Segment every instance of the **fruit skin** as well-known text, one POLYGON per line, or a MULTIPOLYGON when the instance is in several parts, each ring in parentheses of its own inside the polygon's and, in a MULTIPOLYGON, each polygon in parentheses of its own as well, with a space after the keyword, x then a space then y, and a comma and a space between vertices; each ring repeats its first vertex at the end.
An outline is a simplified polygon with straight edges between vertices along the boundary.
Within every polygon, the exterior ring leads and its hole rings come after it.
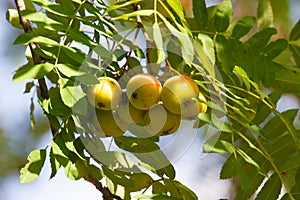
POLYGON ((198 87, 194 81, 190 78, 188 76, 182 75, 177 75, 167 79, 162 88, 161 95, 161 99, 163 103, 167 110, 175 114, 180 114, 184 113, 185 110, 190 110, 196 104, 198 95, 199 95, 199 91, 198 87))
POLYGON ((153 106, 152 106, 149 110, 145 115, 145 127, 150 134, 153 135, 161 135, 159 136, 167 135, 171 134, 177 131, 180 125, 181 119, 180 120, 180 115, 174 114, 168 111, 163 105, 164 104, 157 104, 153 106))
POLYGON ((143 124, 144 122, 144 116, 146 112, 145 110, 140 110, 131 105, 131 103, 129 102, 121 102, 116 110, 116 112, 120 118, 122 120, 126 123, 131 124, 129 123, 138 124, 143 124))
POLYGON ((116 114, 115 111, 109 110, 111 111, 106 111, 98 109, 96 109, 96 113, 94 119, 93 118, 93 123, 96 129, 99 133, 100 135, 103 134, 105 135, 103 136, 109 136, 118 137, 124 134, 125 131, 127 127, 126 128, 126 124, 122 123, 122 122, 116 114))
POLYGON ((128 82, 126 86, 126 93, 129 100, 132 105, 133 106, 138 109, 143 110, 147 110, 153 105, 159 102, 160 98, 161 86, 160 82, 153 76, 149 74, 137 74, 132 77, 128 82))
POLYGON ((107 110, 112 110, 116 108, 120 100, 122 92, 121 88, 119 84, 115 79, 108 77, 102 77, 98 78, 99 83, 95 85, 90 86, 87 90, 87 96, 89 101, 94 107, 99 109, 109 111, 107 110))
POLYGON ((206 113, 207 109, 207 105, 206 103, 207 101, 204 95, 200 92, 199 91, 198 101, 193 106, 189 107, 190 109, 185 110, 182 114, 182 119, 187 120, 193 120, 197 119, 198 114, 201 113, 206 113))

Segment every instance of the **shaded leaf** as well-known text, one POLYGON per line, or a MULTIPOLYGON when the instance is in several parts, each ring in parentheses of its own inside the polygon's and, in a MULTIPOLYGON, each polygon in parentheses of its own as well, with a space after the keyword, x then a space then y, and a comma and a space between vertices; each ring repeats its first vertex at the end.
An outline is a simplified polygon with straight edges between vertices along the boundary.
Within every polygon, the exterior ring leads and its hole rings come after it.
POLYGON ((31 89, 35 86, 34 82, 27 82, 25 88, 25 89, 23 93, 30 93, 31 89))
POLYGON ((231 36, 237 38, 235 39, 239 39, 244 36, 252 29, 256 22, 256 18, 251 16, 246 16, 237 21, 232 31, 232 32, 231 36))
POLYGON ((234 67, 234 63, 232 51, 232 43, 223 36, 221 35, 217 35, 215 40, 215 44, 216 48, 217 56, 222 65, 222 67, 224 71, 229 73, 232 72, 232 71, 234 67))
POLYGON ((273 173, 272 175, 264 185, 258 194, 256 198, 256 200, 267 200, 265 199, 272 200, 277 200, 278 197, 280 193, 281 189, 281 183, 280 179, 276 173, 273 173))
POLYGON ((232 4, 230 0, 224 0, 218 7, 214 17, 215 26, 217 31, 220 32, 225 32, 229 26, 231 21, 232 15, 232 4))
POLYGON ((57 160, 55 157, 55 155, 53 151, 53 147, 51 147, 50 152, 50 158, 51 172, 50 179, 54 177, 57 173, 59 169, 61 166, 61 165, 57 160))
MULTIPOLYGON (((281 121, 283 120, 277 116, 275 116, 263 127, 262 132, 266 138, 270 139, 271 140, 277 139, 280 136, 287 130, 287 126, 286 126, 285 122, 281 121)), ((298 112, 298 110, 296 109, 290 109, 292 110, 288 110, 280 114, 286 119, 286 123, 292 123, 294 120, 298 112)))
POLYGON ((300 72, 298 72, 290 70, 282 70, 277 73, 275 79, 278 86, 282 91, 289 93, 300 94, 300 72))
POLYGON ((275 41, 274 41, 267 45, 265 49, 264 48, 264 52, 268 55, 267 56, 271 58, 275 58, 277 56, 284 50, 288 47, 288 41, 284 39, 279 39, 275 41))
POLYGON ((195 23, 200 29, 205 27, 207 24, 208 18, 208 14, 206 6, 205 0, 193 0, 193 11, 195 22, 195 23))
MULTIPOLYGON (((254 119, 251 121, 256 124, 260 124, 265 121, 267 117, 271 114, 271 110, 270 109, 264 102, 260 102, 258 105, 257 112, 254 119)), ((276 109, 276 105, 278 101, 281 97, 282 96, 282 92, 279 90, 275 90, 275 91, 268 95, 269 100, 267 101, 271 101, 271 102, 274 106, 276 109)))
POLYGON ((299 39, 300 39, 300 21, 299 19, 292 29, 289 36, 289 40, 291 41, 295 41, 299 39))
POLYGON ((251 47, 252 48, 257 48, 257 49, 262 51, 268 43, 273 35, 277 33, 277 30, 274 28, 266 28, 254 34, 247 42, 251 47))
POLYGON ((22 183, 26 183, 34 181, 39 175, 44 164, 46 157, 46 150, 44 149, 40 150, 35 150, 30 153, 28 157, 28 161, 29 161, 20 171, 20 182, 22 183))

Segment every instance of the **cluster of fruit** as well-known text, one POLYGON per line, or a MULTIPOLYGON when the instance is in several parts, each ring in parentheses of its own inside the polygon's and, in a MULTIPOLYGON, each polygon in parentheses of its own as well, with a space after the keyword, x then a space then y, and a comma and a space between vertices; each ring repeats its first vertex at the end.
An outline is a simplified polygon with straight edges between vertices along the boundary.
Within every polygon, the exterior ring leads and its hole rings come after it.
POLYGON ((101 77, 98 79, 99 83, 91 86, 87 90, 88 101, 96 108, 96 115, 93 121, 94 126, 106 136, 112 136, 117 137, 122 135, 128 129, 128 125, 132 123, 137 124, 145 128, 150 135, 167 135, 175 132, 179 127, 182 120, 195 120, 200 112, 205 113, 207 109, 206 100, 196 84, 192 79, 184 75, 178 75, 168 78, 162 85, 158 79, 151 75, 143 73, 144 74, 137 74, 130 78, 126 85, 123 92, 119 84, 115 79, 108 77, 101 77))

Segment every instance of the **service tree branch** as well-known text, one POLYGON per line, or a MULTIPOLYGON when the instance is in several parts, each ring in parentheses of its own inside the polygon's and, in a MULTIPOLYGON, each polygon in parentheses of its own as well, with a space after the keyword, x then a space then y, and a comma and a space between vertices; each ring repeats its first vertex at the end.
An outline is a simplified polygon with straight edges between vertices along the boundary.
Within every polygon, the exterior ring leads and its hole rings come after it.
MULTIPOLYGON (((26 6, 25 5, 24 0, 14 0, 19 16, 20 23, 22 26, 25 33, 33 33, 32 28, 30 22, 23 17, 22 16, 22 11, 26 10, 26 6)), ((102 184, 97 180, 92 177, 88 177, 84 179, 89 182, 95 186, 97 190, 98 190, 102 193, 103 197, 104 200, 111 200, 115 199, 118 200, 122 200, 119 196, 112 194, 108 188, 102 186, 102 184)), ((39 84, 41 100, 48 99, 49 99, 49 93, 48 88, 45 81, 45 77, 38 79, 38 84, 39 84)), ((35 65, 40 64, 43 62, 41 57, 33 51, 37 46, 35 43, 31 42, 30 44, 29 42, 29 46, 33 60, 35 65)), ((52 124, 50 119, 48 117, 51 130, 53 136, 55 136, 57 132, 57 131, 52 124)), ((51 116, 54 117, 56 116, 51 116)))

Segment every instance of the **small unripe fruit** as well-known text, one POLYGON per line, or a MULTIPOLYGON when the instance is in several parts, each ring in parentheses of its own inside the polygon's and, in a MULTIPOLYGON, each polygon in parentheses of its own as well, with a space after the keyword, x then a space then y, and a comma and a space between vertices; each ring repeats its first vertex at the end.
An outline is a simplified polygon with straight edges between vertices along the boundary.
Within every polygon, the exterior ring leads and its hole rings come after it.
POLYGON ((126 124, 120 120, 114 111, 106 111, 98 109, 96 109, 96 114, 94 119, 93 122, 94 125, 96 130, 99 131, 99 135, 111 136, 116 137, 123 135, 126 129, 126 124))
POLYGON ((99 83, 95 85, 90 86, 87 90, 87 96, 90 103, 95 107, 99 109, 109 111, 107 110, 112 110, 116 108, 120 100, 122 91, 120 86, 116 80, 112 78, 108 77, 102 77, 98 78, 99 83))
POLYGON ((153 135, 168 135, 173 133, 176 132, 180 125, 181 119, 180 120, 180 115, 174 114, 170 112, 161 104, 155 104, 157 105, 152 106, 149 111, 145 114, 145 127, 150 134, 153 135))
POLYGON ((175 114, 180 114, 184 113, 185 110, 190 110, 196 104, 198 95, 199 95, 199 91, 198 87, 194 81, 190 78, 184 75, 177 75, 167 79, 162 88, 161 95, 161 99, 163 103, 167 110, 175 114))
POLYGON ((142 110, 147 110, 153 105, 159 102, 160 98, 161 86, 160 82, 153 76, 149 74, 137 74, 132 77, 128 82, 126 88, 126 92, 130 102, 135 108, 142 110))

